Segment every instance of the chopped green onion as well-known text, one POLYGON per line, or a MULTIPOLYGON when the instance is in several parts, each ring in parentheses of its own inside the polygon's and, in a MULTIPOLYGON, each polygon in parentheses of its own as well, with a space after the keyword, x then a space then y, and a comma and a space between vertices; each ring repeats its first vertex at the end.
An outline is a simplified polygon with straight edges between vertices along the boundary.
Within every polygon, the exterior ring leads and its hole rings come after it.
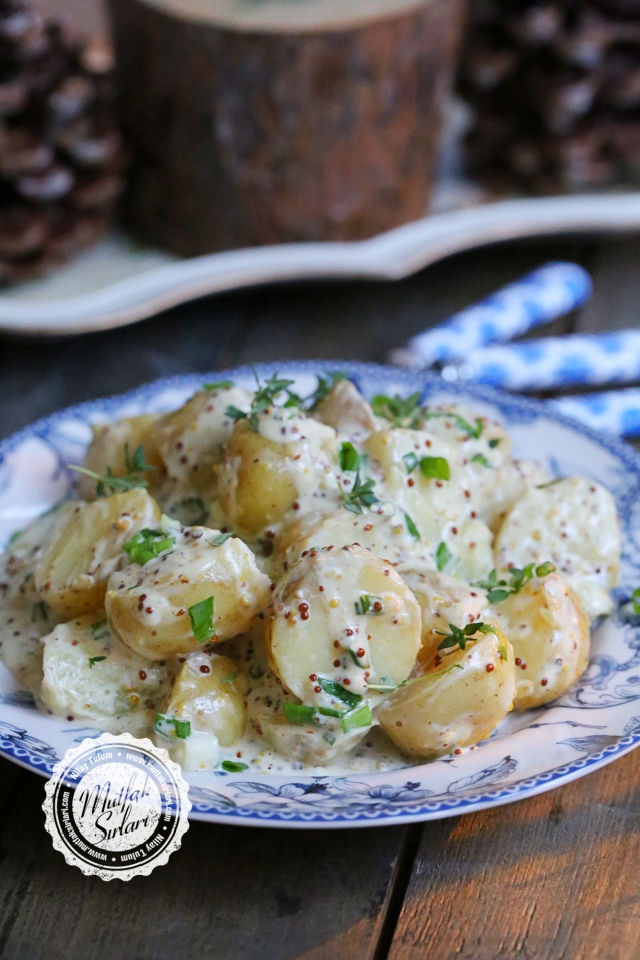
POLYGON ((231 389, 235 385, 233 381, 229 380, 224 380, 212 383, 207 383, 203 384, 203 389, 207 391, 212 391, 220 389, 231 389))
POLYGON ((548 561, 536 567, 535 572, 538 577, 544 577, 556 571, 555 565, 548 561))
POLYGON ((384 609, 381 597, 373 595, 363 594, 358 601, 355 602, 355 610, 358 615, 364 615, 369 614, 375 616, 380 616, 384 614, 384 609))
POLYGON ((110 636, 110 630, 108 620, 104 619, 104 620, 93 623, 90 627, 94 640, 102 640, 110 636))
POLYGON ((367 681, 367 687, 381 693, 388 693, 392 692, 398 688, 398 685, 395 681, 388 677, 383 676, 374 681, 367 681))
POLYGON ((347 441, 342 443, 339 456, 341 470, 346 471, 357 472, 360 466, 360 455, 351 442, 347 441))
POLYGON ((212 540, 207 540, 210 546, 215 547, 221 546, 234 536, 233 532, 226 533, 222 533, 220 534, 212 540))
POLYGON ((418 428, 421 416, 420 393, 416 392, 404 399, 398 395, 391 397, 379 394, 373 397, 371 404, 375 414, 390 421, 395 428, 418 428))
POLYGON ((317 710, 321 715, 336 718, 340 718, 344 715, 344 711, 339 711, 331 708, 321 707, 317 710))
POLYGON ((107 659, 107 657, 105 656, 97 656, 95 657, 89 658, 89 668, 93 668, 94 664, 103 661, 107 659))
POLYGON ((366 648, 360 646, 359 642, 355 642, 347 648, 355 665, 364 669, 368 668, 370 665, 366 651, 365 650, 364 656, 358 656, 358 650, 366 648))
POLYGON ((446 570, 451 568, 457 561, 453 554, 449 550, 447 546, 443 541, 438 546, 436 553, 436 564, 439 572, 446 572, 446 570))
POLYGON ((444 458, 440 457, 425 457, 420 460, 420 470, 423 476, 428 479, 450 480, 450 469, 448 461, 444 458))
POLYGON ((491 465, 488 460, 483 454, 478 453, 471 457, 470 462, 475 463, 479 463, 487 468, 491 468, 491 465))
POLYGON ((205 643, 212 639, 215 635, 215 629, 213 621, 214 607, 214 597, 212 596, 188 608, 188 613, 195 639, 200 643, 205 643))
POLYGON ((301 704, 295 704, 286 702, 283 706, 283 710, 286 718, 289 723, 298 724, 305 724, 309 723, 317 725, 316 711, 314 707, 301 704))
POLYGON ((335 681, 319 677, 317 682, 323 691, 330 696, 347 704, 348 707, 353 708, 357 706, 362 701, 362 696, 350 691, 335 681))
POLYGON ((140 531, 130 540, 123 544, 124 551, 128 553, 130 562, 144 565, 149 561, 156 558, 164 551, 171 548, 175 542, 174 538, 166 536, 165 531, 145 529, 140 531))
POLYGON ((419 463, 419 459, 414 452, 410 452, 402 456, 402 458, 407 468, 407 472, 410 474, 418 467, 419 463))
POLYGON ((372 726, 373 720, 370 708, 367 704, 363 705, 344 716, 341 721, 342 729, 345 734, 353 729, 372 726))
POLYGON ((191 728, 190 721, 168 716, 158 713, 154 725, 154 730, 161 735, 168 738, 176 737, 180 739, 187 739, 191 734, 191 728))
POLYGON ((405 520, 407 527, 409 533, 414 540, 420 540, 420 534, 414 522, 410 516, 405 512, 404 514, 405 520))
POLYGON ((221 764, 222 769, 230 773, 237 773, 242 772, 249 769, 248 765, 245 763, 227 760, 223 760, 221 764))

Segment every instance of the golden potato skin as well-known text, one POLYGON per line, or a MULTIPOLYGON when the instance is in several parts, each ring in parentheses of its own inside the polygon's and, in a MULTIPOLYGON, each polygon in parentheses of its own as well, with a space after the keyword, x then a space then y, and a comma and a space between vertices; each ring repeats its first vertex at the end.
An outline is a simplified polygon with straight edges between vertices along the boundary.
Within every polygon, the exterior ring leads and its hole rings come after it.
POLYGON ((233 537, 220 546, 210 546, 220 532, 203 527, 183 528, 176 533, 174 548, 142 566, 134 563, 111 575, 106 596, 106 609, 111 624, 122 642, 143 655, 155 660, 189 654, 203 648, 193 634, 187 608, 209 598, 214 597, 214 615, 215 637, 208 642, 217 643, 235 636, 247 629, 255 615, 267 606, 270 593, 270 579, 258 570, 253 553, 242 541, 233 537))
POLYGON ((193 731, 214 734, 222 747, 230 747, 238 741, 244 732, 247 715, 247 706, 244 697, 248 689, 247 677, 235 662, 228 657, 202 651, 188 657, 181 668, 174 685, 170 702, 166 710, 168 716, 189 720, 193 731))
POLYGON ((496 606, 496 617, 512 644, 516 656, 521 662, 517 669, 519 685, 513 709, 524 710, 540 706, 555 699, 567 690, 581 675, 588 665, 590 645, 589 621, 583 609, 580 599, 564 577, 556 572, 542 578, 534 578, 518 592, 496 606))
MULTIPOLYGON (((100 475, 105 475, 108 467, 117 476, 123 476, 128 472, 125 465, 125 446, 128 446, 129 454, 132 458, 139 445, 143 446, 146 463, 156 468, 141 474, 142 479, 146 480, 151 490, 157 489, 162 482, 165 472, 163 460, 156 441, 158 416, 154 415, 142 415, 92 427, 93 437, 85 454, 83 462, 84 467, 100 475)), ((80 473, 79 494, 82 499, 89 501, 96 499, 96 480, 80 473)))
POLYGON ((297 498, 297 490, 292 466, 283 445, 273 441, 252 430, 248 423, 240 422, 236 427, 227 448, 224 464, 219 476, 219 493, 222 509, 234 528, 254 537, 268 525, 278 522, 293 505, 297 498))
POLYGON ((418 602, 391 565, 358 546, 350 546, 342 549, 313 551, 295 565, 277 586, 265 637, 271 669, 303 703, 327 707, 332 705, 311 676, 318 675, 345 685, 365 701, 375 702, 380 696, 367 688, 366 680, 386 676, 399 683, 409 676, 420 646, 421 615, 418 602), (384 611, 379 615, 357 613, 356 604, 364 595, 378 597, 384 611), (357 665, 349 651, 361 648, 367 652, 368 668, 357 665))
POLYGON ((160 509, 144 488, 134 489, 87 503, 80 501, 60 511, 56 524, 35 566, 34 574, 36 587, 40 596, 60 618, 69 619, 99 610, 103 608, 108 576, 127 559, 122 546, 142 529, 156 526, 160 518, 160 509))
POLYGON ((487 603, 485 592, 481 589, 467 584, 449 575, 429 570, 408 570, 402 569, 401 575, 416 597, 420 605, 422 614, 422 649, 419 656, 427 662, 436 654, 438 645, 442 640, 441 633, 449 632, 449 624, 464 625, 481 620, 481 614, 487 603))
POLYGON ((479 639, 445 658, 441 665, 392 694, 376 714, 380 725, 397 746, 411 755, 430 760, 485 739, 511 709, 516 692, 516 672, 513 649, 496 625, 496 633, 478 635, 479 639), (502 659, 500 647, 507 650, 507 660, 502 659))

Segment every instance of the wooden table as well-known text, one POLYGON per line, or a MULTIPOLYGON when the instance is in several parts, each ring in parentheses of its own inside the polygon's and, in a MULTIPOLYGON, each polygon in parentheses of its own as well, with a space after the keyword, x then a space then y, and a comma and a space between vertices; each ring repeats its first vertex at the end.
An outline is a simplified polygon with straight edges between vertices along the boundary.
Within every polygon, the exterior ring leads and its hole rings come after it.
MULTIPOLYGON (((192 824, 178 853, 148 878, 105 883, 67 866, 43 829, 43 779, 0 760, 0 957, 15 960, 183 960, 424 960, 635 960, 640 954, 640 750, 585 778, 541 796, 488 811, 415 826, 308 832, 192 824)), ((226 367, 243 362, 310 357, 383 361, 388 348, 547 259, 574 258, 593 271, 596 295, 580 314, 556 323, 553 331, 611 329, 637 325, 640 308, 640 241, 618 240, 513 244, 453 258, 401 283, 280 286, 205 300, 126 329, 58 341, 6 340, 0 344, 0 403, 2 431, 8 433, 64 405, 129 389, 160 376, 226 367)))

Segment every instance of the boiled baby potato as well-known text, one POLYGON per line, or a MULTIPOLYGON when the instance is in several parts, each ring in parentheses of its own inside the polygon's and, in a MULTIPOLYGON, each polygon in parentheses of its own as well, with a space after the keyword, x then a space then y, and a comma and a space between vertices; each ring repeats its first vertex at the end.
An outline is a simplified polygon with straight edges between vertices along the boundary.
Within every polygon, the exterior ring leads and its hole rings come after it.
POLYGON ((376 701, 381 695, 367 685, 385 677, 399 684, 410 675, 420 646, 421 617, 419 603, 391 565, 361 547, 349 546, 341 549, 312 551, 298 562, 280 582, 274 595, 272 613, 266 629, 266 643, 271 667, 287 689, 305 704, 338 711, 356 709, 362 704, 376 701))
POLYGON ((162 547, 161 554, 141 564, 134 562, 111 576, 106 596, 106 608, 109 619, 120 640, 141 654, 155 660, 192 653, 207 643, 217 643, 237 635, 248 627, 252 619, 269 601, 270 579, 258 570, 252 551, 239 538, 226 539, 217 531, 202 527, 168 530, 168 545, 162 547))
POLYGON ((618 584, 621 546, 619 523, 614 499, 607 489, 596 482, 585 478, 573 477, 553 482, 541 488, 530 489, 524 498, 516 503, 502 525, 495 544, 496 567, 500 576, 504 576, 510 567, 523 568, 531 562, 538 564, 549 561, 565 576, 582 601, 585 612, 591 618, 610 612, 614 606, 609 590, 618 584))
POLYGON ((225 444, 231 435, 235 421, 226 413, 230 406, 247 413, 251 405, 251 395, 247 390, 234 386, 229 380, 212 384, 197 393, 180 408, 159 418, 156 428, 157 447, 160 451, 170 479, 184 487, 190 487, 197 491, 212 493, 215 488, 214 466, 222 460, 225 444))
MULTIPOLYGON (((130 466, 138 448, 142 445, 145 462, 153 468, 139 473, 140 478, 146 481, 151 489, 156 489, 162 481, 165 473, 163 461, 156 440, 156 431, 159 417, 155 415, 143 415, 136 417, 126 418, 110 423, 92 426, 93 438, 87 449, 83 462, 85 468, 101 476, 106 475, 109 470, 116 476, 122 477, 130 472, 126 462, 128 457, 130 466)), ((81 498, 88 501, 95 499, 97 495, 95 478, 80 473, 79 494, 81 498)))
POLYGON ((487 461, 491 468, 497 468, 510 461, 512 448, 511 439, 500 423, 463 404, 447 404, 427 408, 423 415, 423 428, 456 448, 463 459, 469 462, 480 462, 476 458, 481 457, 487 461))
POLYGON ((442 663, 393 693, 376 714, 381 726, 400 749, 417 757, 432 760, 485 739, 511 709, 516 692, 516 673, 513 648, 495 624, 492 633, 478 634, 478 639, 444 658, 442 663))
POLYGON ((450 623, 465 625, 471 623, 480 621, 482 612, 487 605, 486 594, 481 588, 471 586, 451 576, 435 571, 402 569, 402 578, 414 593, 420 605, 422 613, 422 646, 421 657, 426 656, 427 660, 434 656, 442 639, 441 632, 448 632, 450 623))
POLYGON ((486 482, 480 491, 481 500, 477 513, 486 523, 493 533, 497 533, 506 517, 515 504, 527 494, 530 488, 546 484, 552 479, 547 470, 539 462, 519 459, 506 462, 495 470, 492 475, 487 474, 485 478, 486 482))
POLYGON ((275 717, 267 716, 262 720, 261 727, 265 739, 273 749, 290 760, 313 766, 326 766, 352 751, 367 734, 371 726, 354 729, 345 734, 340 727, 339 722, 334 719, 320 717, 317 723, 298 724, 289 722, 283 714, 275 717))
POLYGON ((143 732, 152 724, 157 709, 170 695, 173 669, 168 665, 155 663, 138 655, 118 640, 108 624, 104 612, 100 611, 57 626, 43 641, 43 678, 40 697, 44 706, 57 715, 78 720, 87 720, 101 728, 116 732, 125 730, 143 732))
POLYGON ((209 652, 201 651, 189 656, 182 665, 175 682, 170 701, 164 713, 169 717, 189 721, 192 732, 201 732, 215 735, 220 745, 226 747, 234 745, 243 735, 246 723, 247 709, 244 697, 248 689, 247 677, 235 662, 228 657, 209 652))
POLYGON ((61 618, 68 619, 98 610, 103 606, 108 577, 126 558, 122 546, 144 528, 155 526, 160 518, 160 512, 155 502, 143 487, 130 490, 88 503, 80 501, 61 512, 34 570, 35 584, 40 596, 61 618))
POLYGON ((42 679, 42 651, 40 639, 51 631, 58 621, 52 610, 39 596, 35 587, 33 575, 34 567, 55 524, 61 516, 74 508, 68 502, 38 518, 24 530, 14 535, 0 559, 0 658, 4 665, 21 685, 34 695, 38 693, 42 679))
POLYGON ((512 644, 515 654, 518 679, 518 691, 514 704, 515 709, 523 710, 539 706, 555 699, 568 689, 581 675, 588 665, 590 640, 589 622, 578 597, 563 576, 553 573, 542 578, 535 577, 519 591, 497 605, 495 615, 512 644))
POLYGON ((333 429, 305 415, 295 408, 275 408, 259 419, 258 430, 254 430, 248 420, 240 420, 231 435, 223 462, 218 469, 219 498, 224 513, 234 530, 252 538, 271 525, 278 523, 296 504, 300 515, 321 506, 328 496, 338 502, 338 489, 334 466, 336 435, 333 429))
POLYGON ((361 441, 378 428, 378 423, 371 406, 353 384, 345 378, 335 383, 325 398, 314 408, 313 416, 324 423, 332 427, 339 433, 348 437, 355 442, 361 441))

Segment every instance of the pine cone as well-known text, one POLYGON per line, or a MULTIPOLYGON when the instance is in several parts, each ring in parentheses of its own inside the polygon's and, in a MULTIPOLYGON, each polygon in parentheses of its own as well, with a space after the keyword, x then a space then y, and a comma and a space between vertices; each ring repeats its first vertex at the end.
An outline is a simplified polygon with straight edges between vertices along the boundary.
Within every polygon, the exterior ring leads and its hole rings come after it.
POLYGON ((459 90, 473 107, 474 121, 465 145, 468 171, 500 192, 518 191, 541 193, 597 188, 618 182, 639 182, 640 172, 640 0, 471 0, 470 25, 459 78, 459 90))
POLYGON ((80 43, 60 24, 44 23, 30 0, 0 0, 0 282, 15 282, 47 274, 77 252, 98 241, 111 226, 123 187, 124 153, 115 118, 112 81, 112 55, 104 42, 80 43))

